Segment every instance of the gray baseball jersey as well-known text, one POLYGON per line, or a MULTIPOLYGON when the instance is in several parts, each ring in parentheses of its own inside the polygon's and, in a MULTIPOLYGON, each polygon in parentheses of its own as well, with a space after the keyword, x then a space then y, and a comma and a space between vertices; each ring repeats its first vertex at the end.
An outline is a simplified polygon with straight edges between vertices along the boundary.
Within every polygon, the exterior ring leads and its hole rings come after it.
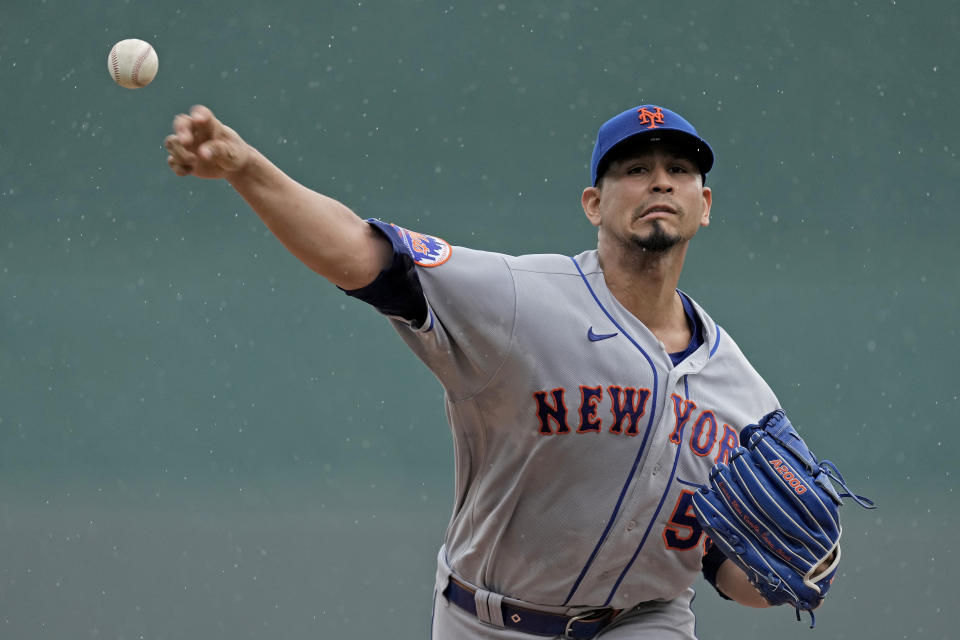
POLYGON ((411 257, 426 305, 424 319, 390 317, 401 337, 442 383, 456 454, 455 508, 446 534, 443 557, 454 575, 472 585, 522 602, 561 607, 610 607, 627 610, 644 601, 669 601, 687 593, 700 568, 706 540, 693 514, 690 497, 717 461, 725 461, 738 444, 738 430, 779 406, 775 395, 725 332, 695 302, 691 305, 701 324, 703 344, 676 366, 656 337, 615 299, 607 288, 595 250, 572 257, 557 255, 509 256, 450 245, 439 239, 371 220, 391 239, 396 253, 411 257))

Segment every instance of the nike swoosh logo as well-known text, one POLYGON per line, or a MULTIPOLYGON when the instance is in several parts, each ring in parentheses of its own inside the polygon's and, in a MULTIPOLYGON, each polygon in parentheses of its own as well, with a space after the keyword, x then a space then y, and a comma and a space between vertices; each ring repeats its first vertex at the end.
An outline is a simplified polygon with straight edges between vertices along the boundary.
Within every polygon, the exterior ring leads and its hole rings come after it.
POLYGON ((588 330, 588 339, 593 342, 599 341, 614 337, 619 334, 617 332, 606 334, 600 334, 594 333, 592 326, 588 330))

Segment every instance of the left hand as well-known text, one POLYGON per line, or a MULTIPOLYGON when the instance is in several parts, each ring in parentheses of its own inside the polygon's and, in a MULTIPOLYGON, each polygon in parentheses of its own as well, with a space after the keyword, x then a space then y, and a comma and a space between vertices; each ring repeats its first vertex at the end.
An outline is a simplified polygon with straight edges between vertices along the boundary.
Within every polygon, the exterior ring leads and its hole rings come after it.
MULTIPOLYGON (((741 432, 741 446, 732 454, 729 465, 717 464, 710 474, 710 488, 695 494, 693 500, 698 521, 713 541, 742 572, 768 605, 790 604, 798 610, 812 611, 819 606, 831 585, 840 559, 839 541, 841 529, 837 510, 842 501, 831 480, 846 488, 841 475, 830 461, 818 461, 793 428, 781 409, 767 415, 741 432)), ((872 502, 849 493, 862 506, 873 508, 872 502)), ((756 603, 752 595, 746 592, 743 599, 756 603)), ((723 587, 718 572, 718 587, 733 598, 723 587)), ((732 580, 730 588, 737 589, 737 580, 732 580)))

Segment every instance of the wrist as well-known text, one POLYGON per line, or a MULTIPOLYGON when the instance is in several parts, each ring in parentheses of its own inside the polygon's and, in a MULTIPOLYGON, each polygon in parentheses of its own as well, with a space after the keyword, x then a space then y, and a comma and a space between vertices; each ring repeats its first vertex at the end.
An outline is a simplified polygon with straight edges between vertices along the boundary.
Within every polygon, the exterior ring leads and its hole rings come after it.
POLYGON ((767 608, 771 605, 750 581, 746 573, 732 561, 728 559, 722 563, 717 571, 717 588, 731 599, 745 606, 757 608, 767 608))
POLYGON ((235 167, 227 171, 224 177, 229 184, 239 191, 248 186, 265 181, 271 170, 277 170, 270 161, 255 148, 243 141, 241 149, 238 153, 237 163, 235 167))

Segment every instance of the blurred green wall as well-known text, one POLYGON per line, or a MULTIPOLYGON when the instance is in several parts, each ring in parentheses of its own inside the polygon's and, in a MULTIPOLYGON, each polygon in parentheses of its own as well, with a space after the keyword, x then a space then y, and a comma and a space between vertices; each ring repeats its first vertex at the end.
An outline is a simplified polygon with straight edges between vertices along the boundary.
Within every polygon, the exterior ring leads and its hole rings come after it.
MULTIPOLYGON (((434 560, 452 500, 452 452, 438 385, 378 315, 319 279, 285 252, 227 185, 174 177, 161 144, 175 114, 203 102, 297 179, 345 202, 363 216, 375 216, 461 244, 510 253, 582 251, 596 241, 578 206, 596 130, 604 119, 635 104, 651 102, 675 108, 694 122, 716 151, 713 222, 694 242, 680 286, 708 308, 767 378, 815 451, 835 460, 856 489, 881 503, 877 512, 846 509, 846 561, 815 631, 819 638, 955 638, 948 577, 957 572, 956 456, 958 269, 958 5, 954 2, 273 2, 1 1, 0 15, 0 549, 0 636, 14 638, 426 637, 434 560), (160 71, 153 85, 135 92, 114 86, 105 68, 112 42, 129 37, 146 38, 159 51, 160 71)), ((718 600, 704 585, 696 604, 701 638, 810 637, 789 611, 751 612, 718 600)))

